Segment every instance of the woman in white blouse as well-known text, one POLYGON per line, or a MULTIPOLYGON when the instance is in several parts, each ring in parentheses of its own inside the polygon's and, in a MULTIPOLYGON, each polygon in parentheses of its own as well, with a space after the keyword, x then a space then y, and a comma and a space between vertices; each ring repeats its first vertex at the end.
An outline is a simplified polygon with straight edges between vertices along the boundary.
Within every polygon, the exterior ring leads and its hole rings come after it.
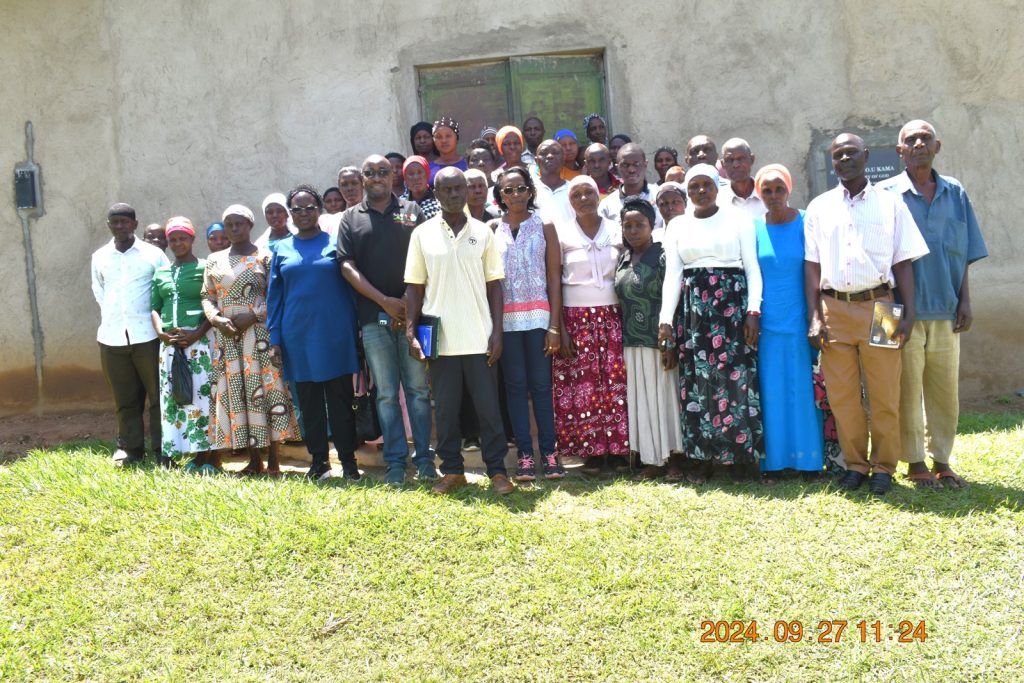
POLYGON ((599 474, 606 455, 609 467, 618 472, 629 471, 629 455, 626 376, 623 349, 621 313, 614 287, 614 278, 617 261, 622 249, 621 232, 618 225, 598 215, 599 191, 592 177, 580 175, 569 183, 568 196, 576 217, 574 221, 555 224, 561 252, 562 311, 552 310, 549 330, 561 335, 561 345, 553 364, 554 415, 559 455, 585 458, 584 473, 599 474))
POLYGON ((666 347, 674 343, 678 349, 681 420, 684 453, 698 463, 687 479, 700 485, 710 477, 713 464, 730 465, 734 480, 743 480, 763 456, 763 432, 756 367, 756 354, 762 287, 756 249, 756 235, 750 218, 732 208, 716 206, 719 176, 713 166, 698 163, 687 172, 684 182, 693 212, 672 219, 665 238, 666 268, 660 317, 659 343, 666 347))

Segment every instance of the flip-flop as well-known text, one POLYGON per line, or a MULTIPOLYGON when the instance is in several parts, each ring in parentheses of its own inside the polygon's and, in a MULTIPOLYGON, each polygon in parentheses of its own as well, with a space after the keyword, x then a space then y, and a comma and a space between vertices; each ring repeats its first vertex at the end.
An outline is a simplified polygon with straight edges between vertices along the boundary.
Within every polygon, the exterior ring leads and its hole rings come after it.
POLYGON ((926 471, 905 474, 903 478, 914 483, 915 488, 929 490, 937 490, 943 488, 935 474, 926 470, 926 471))
POLYGON ((957 490, 964 489, 969 487, 969 483, 952 470, 946 470, 933 473, 935 478, 943 487, 957 490))

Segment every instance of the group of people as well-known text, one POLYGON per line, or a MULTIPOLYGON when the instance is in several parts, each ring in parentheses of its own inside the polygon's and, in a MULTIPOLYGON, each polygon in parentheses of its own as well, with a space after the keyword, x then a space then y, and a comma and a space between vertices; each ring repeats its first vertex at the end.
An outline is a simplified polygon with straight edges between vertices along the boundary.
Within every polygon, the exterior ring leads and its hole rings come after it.
POLYGON ((900 459, 908 463, 907 478, 920 488, 965 487, 949 463, 957 421, 959 334, 971 326, 968 265, 988 254, 970 202, 960 183, 932 169, 941 144, 933 125, 915 119, 901 129, 896 147, 907 169, 877 186, 864 175, 869 152, 858 135, 840 134, 830 145, 838 186, 813 199, 805 211, 790 206, 793 175, 778 163, 754 171, 755 156, 746 140, 731 138, 720 149, 707 135, 691 138, 681 163, 675 149, 659 147, 653 158, 659 183, 648 182, 647 153, 626 136, 609 136, 603 116, 585 117, 586 148, 566 129, 548 139, 538 117, 517 126, 487 127, 459 154, 460 125, 448 116, 410 129, 411 155, 375 154, 339 172, 338 185, 322 193, 307 184, 266 198, 262 208, 267 230, 254 240, 255 214, 245 206, 232 204, 206 232, 210 258, 194 256, 195 227, 181 215, 145 229, 146 241, 135 240, 136 213, 127 203, 111 206, 107 221, 114 239, 93 255, 93 288, 103 316, 97 340, 119 418, 118 457, 126 464, 143 459, 143 406, 149 397, 152 441, 162 465, 190 455, 190 467, 218 469, 222 452, 248 453, 247 473, 279 473, 278 445, 301 434, 312 459, 310 478, 329 477, 328 440, 333 440, 346 478, 359 479, 352 381, 364 360, 374 383, 388 484, 405 483, 411 442, 416 475, 442 494, 466 485, 462 450, 470 436, 479 445, 494 492, 509 494, 517 481, 564 477, 563 457, 582 457, 586 474, 634 471, 635 478, 703 483, 720 467, 738 481, 757 475, 769 487, 790 471, 816 482, 835 472, 840 488, 888 492, 900 459), (875 302, 900 302, 904 308, 893 335, 899 348, 879 348, 870 337, 875 302), (517 448, 517 469, 510 479, 504 460, 511 444, 517 448))

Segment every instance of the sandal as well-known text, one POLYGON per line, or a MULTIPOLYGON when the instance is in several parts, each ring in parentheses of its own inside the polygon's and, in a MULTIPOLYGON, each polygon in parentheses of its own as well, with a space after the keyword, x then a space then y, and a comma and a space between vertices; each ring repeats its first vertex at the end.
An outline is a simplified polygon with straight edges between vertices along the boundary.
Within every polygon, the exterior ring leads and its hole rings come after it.
POLYGON ((929 470, 905 474, 903 478, 914 483, 915 488, 920 489, 926 489, 937 490, 943 487, 938 477, 929 470))
POLYGON ((951 469, 934 472, 935 479, 941 487, 953 489, 965 489, 969 487, 969 483, 957 474, 951 469))
POLYGON ((633 481, 651 481, 663 477, 666 472, 666 468, 662 466, 649 465, 644 467, 636 474, 632 477, 633 481))

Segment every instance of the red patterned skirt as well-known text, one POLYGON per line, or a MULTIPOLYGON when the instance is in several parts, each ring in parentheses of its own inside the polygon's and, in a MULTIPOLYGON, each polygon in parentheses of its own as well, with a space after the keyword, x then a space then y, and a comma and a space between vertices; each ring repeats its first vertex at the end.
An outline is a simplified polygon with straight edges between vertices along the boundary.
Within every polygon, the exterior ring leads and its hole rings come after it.
POLYGON ((626 375, 622 337, 621 310, 618 304, 598 307, 565 307, 563 315, 563 325, 573 341, 576 356, 569 360, 556 355, 552 367, 555 424, 559 455, 582 457, 609 455, 627 456, 629 452, 626 375))

